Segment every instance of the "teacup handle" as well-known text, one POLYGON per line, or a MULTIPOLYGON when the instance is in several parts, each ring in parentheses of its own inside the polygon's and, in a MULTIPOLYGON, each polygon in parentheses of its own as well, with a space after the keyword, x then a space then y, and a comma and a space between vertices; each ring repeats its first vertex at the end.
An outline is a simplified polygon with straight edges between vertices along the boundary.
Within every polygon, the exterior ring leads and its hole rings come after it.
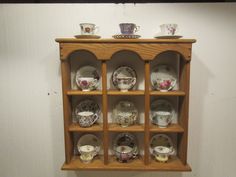
POLYGON ((169 119, 167 121, 168 125, 169 124, 172 122, 173 116, 171 112, 171 115, 169 119))
POLYGON ((92 124, 93 124, 97 121, 99 117, 98 114, 94 114, 93 116, 93 120, 92 124))
POLYGON ((175 155, 176 153, 175 149, 172 147, 171 148, 171 153, 170 151, 169 155, 175 155))
POLYGON ((98 34, 99 30, 100 30, 98 26, 95 26, 94 29, 94 34, 98 34))
POLYGON ((168 92, 169 91, 174 88, 175 84, 176 86, 176 81, 175 79, 171 85, 172 86, 168 88, 168 92))
POLYGON ((134 31, 135 33, 139 31, 140 30, 140 26, 135 26, 134 31))
POLYGON ((134 85, 136 81, 136 80, 135 76, 133 79, 132 77, 132 84, 134 85))

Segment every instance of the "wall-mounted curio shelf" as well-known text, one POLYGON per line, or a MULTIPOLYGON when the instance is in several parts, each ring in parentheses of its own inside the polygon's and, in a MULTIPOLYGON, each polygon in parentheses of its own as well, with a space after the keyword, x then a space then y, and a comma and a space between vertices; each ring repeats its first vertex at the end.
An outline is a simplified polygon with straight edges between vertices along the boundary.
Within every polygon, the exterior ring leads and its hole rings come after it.
POLYGON ((197 42, 193 39, 79 39, 59 38, 55 40, 60 44, 60 55, 62 75, 64 123, 65 147, 65 162, 61 169, 66 170, 136 170, 169 171, 192 171, 187 162, 188 124, 189 94, 190 67, 192 43, 197 42))

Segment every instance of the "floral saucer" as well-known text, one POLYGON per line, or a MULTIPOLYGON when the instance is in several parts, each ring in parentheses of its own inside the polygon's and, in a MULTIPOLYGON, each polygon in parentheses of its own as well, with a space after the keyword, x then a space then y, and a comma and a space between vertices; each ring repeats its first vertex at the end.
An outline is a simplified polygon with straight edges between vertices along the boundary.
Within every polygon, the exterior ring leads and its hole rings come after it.
POLYGON ((153 151, 155 147, 160 146, 171 148, 173 152, 175 151, 173 142, 172 141, 170 137, 164 134, 157 134, 153 136, 150 141, 150 147, 149 149, 151 154, 153 154, 153 151))
POLYGON ((122 126, 122 127, 126 127, 135 124, 137 119, 138 114, 138 110, 137 109, 133 103, 129 101, 119 101, 118 103, 113 110, 113 114, 112 115, 116 123, 122 126))
POLYGON ((80 112, 85 112, 85 111, 94 113, 95 114, 100 115, 100 113, 101 111, 99 106, 94 100, 90 99, 86 99, 84 100, 80 102, 78 102, 80 103, 76 105, 74 111, 76 117, 80 112))
POLYGON ((169 112, 171 116, 171 120, 173 118, 174 112, 174 108, 172 104, 166 99, 157 99, 151 102, 151 113, 150 117, 152 121, 152 123, 156 124, 156 121, 155 123, 154 118, 155 112, 161 111, 165 112, 169 112))
POLYGON ((114 86, 122 91, 128 91, 128 90, 133 88, 136 83, 137 77, 137 75, 134 69, 128 66, 120 66, 113 72, 112 77, 112 82, 114 86))
POLYGON ((84 91, 89 91, 97 89, 99 82, 100 76, 96 68, 92 66, 87 65, 82 67, 77 70, 75 78, 77 86, 84 91))
POLYGON ((177 34, 173 35, 167 35, 160 32, 156 34, 155 34, 154 38, 161 39, 178 39, 184 37, 181 35, 175 35, 177 34))
POLYGON ((102 37, 98 35, 97 35, 75 35, 74 37, 78 39, 98 39, 102 37))
POLYGON ((153 88, 157 90, 164 91, 162 92, 171 90, 175 87, 177 80, 177 75, 175 71, 171 66, 167 65, 157 65, 152 69, 151 74, 151 83, 153 88))
POLYGON ((101 146, 101 142, 98 138, 98 137, 92 134, 86 134, 81 137, 80 138, 77 143, 77 149, 79 150, 81 146, 89 145, 94 147, 97 154, 99 153, 101 146))
POLYGON ((111 36, 116 39, 137 39, 141 37, 140 35, 132 34, 119 34, 111 36))

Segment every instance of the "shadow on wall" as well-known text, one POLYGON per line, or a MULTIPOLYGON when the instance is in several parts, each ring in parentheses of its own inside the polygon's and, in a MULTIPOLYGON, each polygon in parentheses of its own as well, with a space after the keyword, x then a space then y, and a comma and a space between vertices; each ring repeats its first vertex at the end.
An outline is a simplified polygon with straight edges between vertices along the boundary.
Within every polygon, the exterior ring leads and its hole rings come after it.
POLYGON ((202 148, 201 144, 203 135, 204 134, 203 125, 204 120, 203 118, 205 110, 204 111, 205 107, 204 104, 206 101, 207 91, 208 93, 209 82, 214 76, 212 72, 209 69, 202 61, 207 59, 205 58, 202 59, 197 56, 195 52, 193 52, 193 54, 191 64, 191 68, 190 95, 189 118, 189 134, 188 138, 189 138, 188 158, 188 162, 192 169, 191 175, 183 175, 186 176, 199 176, 198 171, 199 173, 199 169, 202 169, 201 165, 203 165, 199 162, 202 162, 201 156, 202 148))

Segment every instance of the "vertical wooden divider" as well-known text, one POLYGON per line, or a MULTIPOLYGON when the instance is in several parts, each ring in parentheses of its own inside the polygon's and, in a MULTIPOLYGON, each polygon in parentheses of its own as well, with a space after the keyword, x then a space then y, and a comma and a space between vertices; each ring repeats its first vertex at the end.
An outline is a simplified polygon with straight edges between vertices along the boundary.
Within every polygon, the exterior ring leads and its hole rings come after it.
POLYGON ((69 126, 71 123, 72 122, 71 117, 71 108, 70 99, 67 94, 67 91, 71 89, 71 85, 70 70, 70 64, 68 58, 67 60, 61 61, 61 65, 62 81, 62 85, 63 101, 64 125, 64 130, 65 148, 65 155, 66 163, 69 164, 72 158, 73 154, 73 139, 72 135, 69 131, 69 126))
POLYGON ((108 112, 107 103, 107 99, 108 101, 107 94, 107 66, 106 61, 103 60, 102 63, 102 102, 103 120, 103 139, 104 157, 104 163, 105 165, 108 164, 108 149, 109 143, 108 138, 109 140, 108 133, 108 125, 107 110, 108 112))
POLYGON ((144 164, 147 165, 149 164, 149 144, 150 134, 149 130, 150 126, 149 119, 150 100, 150 90, 149 92, 150 86, 150 63, 149 61, 145 61, 145 127, 144 144, 145 149, 144 150, 144 164))
POLYGON ((178 143, 179 147, 178 152, 179 158, 181 159, 182 163, 186 165, 187 163, 187 155, 188 137, 188 128, 189 104, 189 93, 190 75, 190 61, 184 61, 182 57, 180 68, 182 69, 180 77, 181 85, 181 91, 182 89, 185 93, 185 96, 180 99, 181 107, 179 110, 180 116, 179 122, 182 127, 183 127, 184 131, 183 133, 178 135, 178 143))

